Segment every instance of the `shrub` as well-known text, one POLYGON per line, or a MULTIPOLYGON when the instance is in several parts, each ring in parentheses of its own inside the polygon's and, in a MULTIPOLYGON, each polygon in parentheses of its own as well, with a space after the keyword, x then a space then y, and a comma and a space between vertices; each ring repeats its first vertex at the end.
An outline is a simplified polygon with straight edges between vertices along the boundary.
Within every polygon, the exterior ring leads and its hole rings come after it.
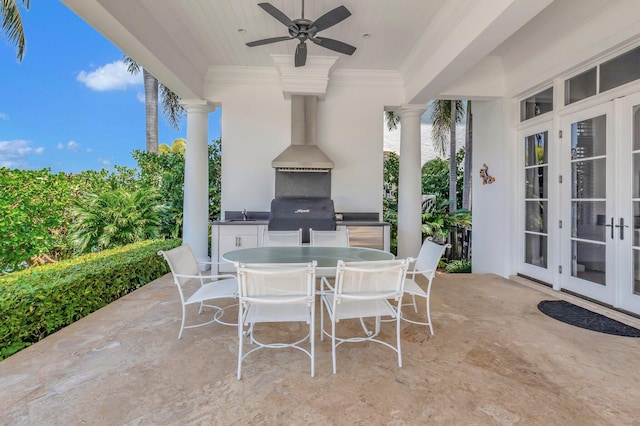
POLYGON ((180 245, 180 240, 150 240, 115 249, 90 254, 48 265, 28 269, 0 277, 0 360, 9 356, 83 317, 103 307, 113 301, 169 272, 168 266, 162 257, 157 255, 158 250, 167 250, 180 245))
POLYGON ((120 188, 112 190, 106 190, 100 193, 88 193, 75 200, 74 205, 71 210, 74 219, 69 228, 70 232, 70 238, 76 252, 85 253, 112 248, 159 237, 161 215, 164 210, 156 190, 151 188, 128 190, 120 188))
POLYGON ((445 268, 446 273, 471 273, 472 266, 471 261, 467 260, 452 260, 445 268))

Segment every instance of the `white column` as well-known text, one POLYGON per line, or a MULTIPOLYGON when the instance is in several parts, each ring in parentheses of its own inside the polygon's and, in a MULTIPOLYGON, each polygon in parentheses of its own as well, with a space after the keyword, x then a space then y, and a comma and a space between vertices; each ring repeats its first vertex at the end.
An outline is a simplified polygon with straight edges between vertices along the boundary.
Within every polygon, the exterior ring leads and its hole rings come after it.
POLYGON ((421 216, 422 212, 421 205, 421 128, 420 123, 422 114, 427 110, 426 105, 404 105, 399 112, 401 131, 398 192, 398 244, 397 257, 404 258, 409 256, 416 257, 420 249, 422 241, 421 234, 421 216))
POLYGON ((208 218, 209 214, 208 185, 208 114, 215 109, 207 101, 199 100, 184 100, 181 102, 187 113, 187 139, 185 159, 184 203, 183 210, 183 243, 188 243, 199 260, 208 260, 208 218))

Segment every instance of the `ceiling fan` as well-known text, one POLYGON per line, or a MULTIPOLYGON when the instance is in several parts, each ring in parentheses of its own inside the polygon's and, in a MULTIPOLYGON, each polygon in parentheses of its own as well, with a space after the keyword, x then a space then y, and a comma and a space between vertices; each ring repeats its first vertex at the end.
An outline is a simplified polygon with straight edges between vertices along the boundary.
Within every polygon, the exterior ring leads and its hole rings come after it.
POLYGON ((306 41, 309 40, 322 47, 341 53, 348 55, 352 55, 357 48, 341 41, 328 38, 315 36, 317 33, 335 25, 352 15, 345 6, 340 6, 326 13, 314 21, 309 20, 304 18, 304 0, 302 0, 302 14, 301 18, 292 20, 278 9, 269 3, 260 3, 257 5, 264 10, 287 27, 290 36, 286 36, 276 37, 253 41, 245 44, 251 47, 295 39, 299 42, 296 48, 294 59, 295 67, 300 67, 305 65, 307 56, 307 50, 306 41))

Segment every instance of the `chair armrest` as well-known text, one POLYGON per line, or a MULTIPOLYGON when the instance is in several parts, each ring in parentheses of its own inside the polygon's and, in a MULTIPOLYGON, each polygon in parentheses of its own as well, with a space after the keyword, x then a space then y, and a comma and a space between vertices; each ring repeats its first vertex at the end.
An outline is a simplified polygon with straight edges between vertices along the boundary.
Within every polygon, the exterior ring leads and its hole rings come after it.
POLYGON ((224 261, 209 261, 197 260, 197 263, 203 265, 219 265, 224 264, 226 265, 232 262, 224 261))
POLYGON ((214 275, 198 275, 178 274, 174 274, 175 277, 184 278, 199 278, 197 279, 204 278, 204 279, 213 278, 217 279, 224 278, 236 278, 235 276, 230 274, 214 275))
POLYGON ((426 270, 409 270, 407 271, 407 275, 410 274, 413 276, 415 276, 417 274, 427 275, 433 273, 431 272, 435 272, 436 269, 428 269, 426 270))

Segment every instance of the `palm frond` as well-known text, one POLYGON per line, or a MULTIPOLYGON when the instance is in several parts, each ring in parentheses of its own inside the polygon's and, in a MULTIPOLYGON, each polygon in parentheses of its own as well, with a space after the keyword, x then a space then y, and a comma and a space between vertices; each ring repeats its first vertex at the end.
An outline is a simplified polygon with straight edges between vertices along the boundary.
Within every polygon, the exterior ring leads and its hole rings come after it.
MULTIPOLYGON (((0 12, 2 16, 2 21, 0 26, 0 30, 4 33, 9 42, 17 48, 17 61, 21 62, 23 58, 25 50, 25 37, 23 24, 17 0, 1 0, 0 5, 0 12)), ((20 0, 23 6, 27 11, 30 6, 30 0, 20 0)))
POLYGON ((446 149, 449 142, 451 123, 451 100, 436 100, 431 105, 432 133, 432 141, 434 150, 444 156, 446 153, 446 149))
POLYGON ((141 68, 132 58, 125 54, 123 54, 122 59, 123 63, 127 66, 127 71, 131 74, 136 75, 140 72, 141 68))
POLYGON ((180 103, 180 97, 163 84, 160 84, 159 89, 163 112, 168 122, 174 129, 178 129, 183 114, 185 110, 180 103))
POLYGON ((400 116, 398 115, 393 111, 385 111, 385 120, 389 131, 396 129, 397 129, 398 125, 400 122, 400 116))

